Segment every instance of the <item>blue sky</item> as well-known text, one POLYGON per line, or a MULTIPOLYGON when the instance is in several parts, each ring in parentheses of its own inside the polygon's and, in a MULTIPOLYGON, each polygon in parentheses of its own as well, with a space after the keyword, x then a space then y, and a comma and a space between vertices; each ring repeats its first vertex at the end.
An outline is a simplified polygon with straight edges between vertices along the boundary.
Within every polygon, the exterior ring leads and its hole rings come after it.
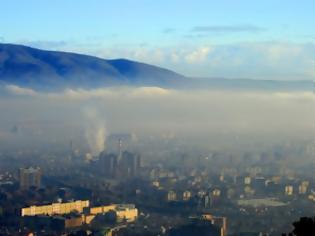
POLYGON ((123 57, 163 66, 183 74, 206 77, 238 77, 260 79, 315 79, 315 33, 313 29, 315 2, 311 0, 265 0, 261 1, 245 0, 220 0, 215 1, 205 0, 114 0, 110 1, 94 0, 2 0, 0 7, 0 41, 8 43, 19 43, 47 49, 72 51, 94 55, 106 58, 119 58, 123 57))

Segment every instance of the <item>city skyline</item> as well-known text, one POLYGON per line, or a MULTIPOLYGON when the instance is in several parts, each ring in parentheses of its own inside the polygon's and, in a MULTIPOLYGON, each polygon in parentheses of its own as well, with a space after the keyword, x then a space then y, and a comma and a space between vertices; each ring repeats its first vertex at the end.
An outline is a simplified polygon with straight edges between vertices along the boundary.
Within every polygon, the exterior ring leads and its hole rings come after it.
POLYGON ((129 236, 305 236, 314 235, 315 229, 315 36, 313 29, 315 2, 310 0, 264 1, 242 0, 157 0, 116 0, 112 1, 90 0, 30 0, 26 1, 2 0, 0 8, 0 235, 129 236))

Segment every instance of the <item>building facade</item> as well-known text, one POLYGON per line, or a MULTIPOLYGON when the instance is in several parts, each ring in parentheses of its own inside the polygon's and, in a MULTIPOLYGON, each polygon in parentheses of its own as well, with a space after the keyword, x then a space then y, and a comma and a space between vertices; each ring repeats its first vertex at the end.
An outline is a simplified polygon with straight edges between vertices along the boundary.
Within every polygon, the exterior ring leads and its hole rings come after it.
POLYGON ((20 168, 19 173, 19 178, 20 188, 23 189, 28 189, 31 187, 40 188, 41 186, 41 177, 42 173, 40 168, 39 167, 35 168, 31 167, 29 168, 20 168))
POLYGON ((21 211, 21 215, 24 216, 48 215, 59 215, 68 214, 72 212, 82 213, 84 208, 89 207, 89 201, 87 200, 83 201, 79 200, 77 201, 65 203, 54 203, 49 205, 37 206, 31 206, 26 208, 22 208, 21 211))

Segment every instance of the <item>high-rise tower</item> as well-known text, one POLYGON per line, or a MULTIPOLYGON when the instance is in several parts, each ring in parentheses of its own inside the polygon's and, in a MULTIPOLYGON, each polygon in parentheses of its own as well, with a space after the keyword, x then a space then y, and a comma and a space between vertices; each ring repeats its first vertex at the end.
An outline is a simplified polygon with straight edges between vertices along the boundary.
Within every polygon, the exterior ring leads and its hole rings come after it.
POLYGON ((29 167, 31 168, 20 168, 19 174, 20 182, 20 188, 23 189, 27 189, 31 187, 40 188, 41 186, 41 170, 39 167, 35 168, 29 167))
POLYGON ((118 162, 121 161, 122 157, 122 140, 123 139, 119 138, 118 143, 118 162))

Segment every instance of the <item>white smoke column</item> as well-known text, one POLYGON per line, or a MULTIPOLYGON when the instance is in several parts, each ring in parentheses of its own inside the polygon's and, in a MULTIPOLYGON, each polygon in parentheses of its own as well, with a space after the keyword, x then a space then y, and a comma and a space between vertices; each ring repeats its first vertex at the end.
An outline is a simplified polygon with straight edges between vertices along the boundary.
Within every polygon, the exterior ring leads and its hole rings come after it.
POLYGON ((87 124, 85 132, 85 136, 87 140, 91 152, 93 156, 96 156, 105 149, 106 134, 105 121, 96 109, 84 109, 84 114, 86 118, 86 122, 87 124))

